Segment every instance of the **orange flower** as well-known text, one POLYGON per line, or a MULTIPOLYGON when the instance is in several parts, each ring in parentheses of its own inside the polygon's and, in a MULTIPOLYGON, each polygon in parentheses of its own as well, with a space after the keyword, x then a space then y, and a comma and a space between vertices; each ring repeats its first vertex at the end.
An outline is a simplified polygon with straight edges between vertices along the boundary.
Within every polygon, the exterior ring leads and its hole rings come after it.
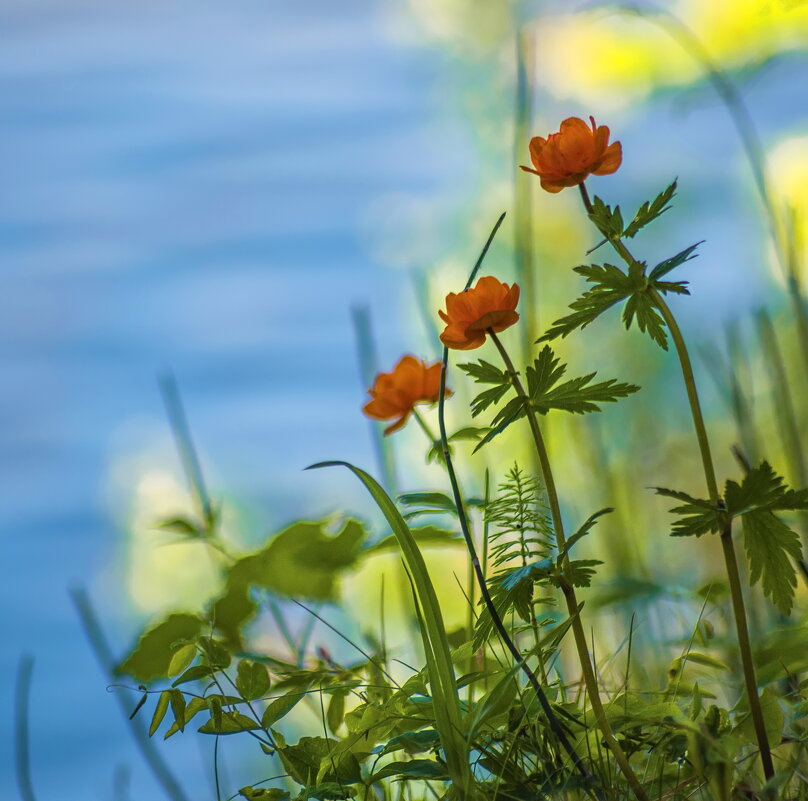
MULTIPOLYGON (((388 435, 404 426, 415 405, 422 402, 437 403, 439 399, 441 366, 440 361, 429 366, 425 362, 410 355, 405 355, 394 368, 391 373, 380 373, 376 378, 373 387, 368 390, 372 399, 364 405, 363 412, 372 419, 387 420, 397 418, 394 423, 386 428, 383 434, 388 435)), ((449 396, 451 391, 446 389, 445 397, 449 396)))
POLYGON ((487 328, 499 332, 514 324, 520 317, 515 310, 519 300, 520 288, 515 282, 511 287, 492 276, 480 277, 475 287, 458 294, 450 292, 446 298, 446 312, 439 310, 439 315, 447 325, 439 338, 448 348, 467 350, 477 348, 485 342, 487 328))
POLYGON ((532 138, 529 145, 531 159, 534 169, 522 165, 521 169, 540 176, 542 188, 551 193, 558 193, 564 188, 579 185, 591 174, 602 175, 614 173, 621 166, 622 152, 620 141, 609 145, 610 129, 606 126, 596 126, 594 118, 590 116, 591 128, 581 118, 571 117, 562 122, 558 133, 550 134, 547 139, 540 137, 532 138))

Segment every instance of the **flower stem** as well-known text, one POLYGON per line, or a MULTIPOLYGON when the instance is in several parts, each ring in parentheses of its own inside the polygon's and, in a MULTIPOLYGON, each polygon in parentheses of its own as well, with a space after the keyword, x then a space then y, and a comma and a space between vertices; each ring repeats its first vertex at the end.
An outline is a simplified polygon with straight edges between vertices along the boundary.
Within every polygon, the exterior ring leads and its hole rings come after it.
POLYGON ((434 446, 438 443, 440 443, 440 438, 435 436, 423 417, 417 409, 413 407, 412 410, 412 414, 430 442, 430 446, 434 446))
POLYGON ((566 539, 564 533, 559 501, 546 447, 537 418, 511 359, 501 342, 492 329, 487 331, 502 357, 517 396, 523 401, 535 446, 548 499, 558 551, 563 554, 564 578, 560 583, 571 621, 571 625, 587 692, 598 725, 608 746, 636 797, 641 801, 648 801, 648 796, 634 773, 624 752, 615 737, 601 702, 597 680, 590 657, 586 636, 580 616, 580 610, 571 576, 570 560, 566 551, 566 539))
MULTIPOLYGON (((733 541, 730 521, 721 532, 720 536, 729 586, 744 677, 744 681, 764 773, 767 781, 774 776, 773 763, 758 692, 738 563, 733 541)), ((722 503, 719 491, 708 438, 690 358, 682 333, 670 309, 660 293, 652 286, 648 286, 646 292, 666 323, 677 353, 689 403, 709 495, 711 502, 718 510, 722 503)), ((620 237, 608 237, 612 246, 629 267, 637 262, 620 237)), ((581 183, 579 187, 583 203, 588 215, 592 215, 592 205, 585 185, 581 183)))
MULTIPOLYGON (((448 349, 444 346, 438 407, 438 418, 444 461, 449 479, 461 529, 484 604, 503 643, 524 673, 533 690, 551 729, 557 740, 567 754, 578 771, 590 783, 594 783, 594 778, 569 740, 539 681, 509 634, 496 607, 493 602, 472 536, 448 443, 444 411, 448 349)), ((601 801, 606 797, 596 784, 591 791, 601 801)))

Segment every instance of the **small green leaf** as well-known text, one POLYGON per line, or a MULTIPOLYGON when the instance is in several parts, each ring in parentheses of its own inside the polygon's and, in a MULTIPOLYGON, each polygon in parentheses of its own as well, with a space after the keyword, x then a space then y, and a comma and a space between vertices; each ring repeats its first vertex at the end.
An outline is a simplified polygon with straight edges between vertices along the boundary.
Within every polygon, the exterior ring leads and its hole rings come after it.
MULTIPOLYGON (((195 715, 204 710, 209 710, 208 699, 200 697, 193 697, 184 709, 183 722, 183 729, 192 719, 195 715)), ((181 730, 176 719, 175 721, 165 734, 163 739, 167 739, 181 730)))
POLYGON ((589 215, 591 219, 603 235, 609 239, 619 239, 623 234, 624 225, 622 215, 619 206, 616 206, 613 211, 600 197, 595 196, 592 203, 592 209, 589 215))
POLYGON ((196 665, 189 668, 183 673, 172 683, 172 687, 177 687, 181 685, 194 680, 198 680, 211 677, 213 673, 209 665, 196 665))
POLYGON ((679 519, 674 522, 671 533, 672 536, 701 536, 707 533, 720 531, 723 514, 716 510, 708 500, 695 498, 685 493, 660 487, 655 487, 656 494, 677 499, 685 503, 670 509, 671 512, 680 515, 679 519))
POLYGON ((191 664, 198 652, 196 644, 190 643, 179 648, 173 655, 169 664, 167 672, 167 677, 174 677, 181 673, 191 664))
POLYGON ((475 383, 485 383, 497 385, 505 384, 507 387, 510 383, 507 371, 481 359, 477 362, 459 364, 458 367, 475 380, 475 383))
POLYGON ((345 701, 348 691, 340 690, 332 694, 327 708, 326 719, 329 730, 336 735, 338 730, 343 722, 345 710, 345 701))
POLYGON ((164 690, 160 695, 153 715, 149 730, 149 737, 153 736, 159 728, 168 710, 170 701, 170 693, 168 690, 164 690))
POLYGON ((270 685, 270 678, 266 667, 258 663, 247 660, 240 661, 237 669, 236 686, 242 697, 246 700, 250 701, 263 697, 269 689, 270 685))
POLYGON ((636 318, 637 324, 641 332, 648 334, 663 350, 667 350, 667 338, 664 320, 654 305, 649 295, 644 292, 637 292, 629 298, 624 308, 623 320, 626 330, 630 328, 632 321, 636 318))
POLYGON ((288 791, 278 788, 255 788, 252 786, 247 786, 239 789, 239 794, 249 801, 289 801, 291 795, 288 791))
POLYGON ((623 236, 632 238, 644 227, 670 208, 669 202, 674 197, 677 186, 677 180, 674 180, 668 187, 655 198, 653 202, 646 201, 638 210, 631 222, 625 230, 623 236))
POLYGON ((649 275, 649 281, 655 282, 674 269, 684 263, 696 257, 695 251, 704 240, 702 240, 681 251, 674 256, 656 265, 649 275))
POLYGON ((184 731, 186 720, 185 716, 186 702, 182 692, 175 689, 169 690, 170 704, 175 722, 179 727, 181 731, 184 731))

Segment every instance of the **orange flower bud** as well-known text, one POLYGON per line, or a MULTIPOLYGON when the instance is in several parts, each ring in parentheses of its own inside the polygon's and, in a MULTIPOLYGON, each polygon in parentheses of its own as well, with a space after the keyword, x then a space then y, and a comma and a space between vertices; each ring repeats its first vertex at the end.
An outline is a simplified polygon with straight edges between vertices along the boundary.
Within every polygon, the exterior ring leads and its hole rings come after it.
MULTIPOLYGON (((410 355, 405 355, 397 364, 391 373, 381 373, 376 376, 373 387, 368 390, 371 400, 364 405, 363 412, 369 417, 379 420, 388 420, 396 418, 394 423, 385 429, 384 434, 388 435, 404 426, 415 405, 422 402, 437 403, 440 395, 441 362, 437 362, 429 366, 422 360, 410 355)), ((444 396, 451 396, 451 391, 447 389, 444 396)))
POLYGON ((540 137, 531 138, 529 148, 533 169, 522 165, 521 169, 540 176, 542 188, 551 193, 558 193, 564 188, 579 185, 591 174, 604 175, 613 173, 621 166, 622 152, 620 141, 609 145, 610 129, 606 126, 596 126, 594 118, 590 116, 591 128, 581 118, 571 117, 562 122, 558 133, 550 134, 547 139, 540 137))
POLYGON ((520 317, 515 310, 519 300, 520 288, 515 282, 511 287, 492 276, 484 276, 479 279, 475 287, 458 294, 450 292, 446 298, 446 312, 440 310, 439 315, 447 325, 439 338, 449 348, 468 350, 476 348, 485 342, 487 328, 499 332, 514 324, 520 317))

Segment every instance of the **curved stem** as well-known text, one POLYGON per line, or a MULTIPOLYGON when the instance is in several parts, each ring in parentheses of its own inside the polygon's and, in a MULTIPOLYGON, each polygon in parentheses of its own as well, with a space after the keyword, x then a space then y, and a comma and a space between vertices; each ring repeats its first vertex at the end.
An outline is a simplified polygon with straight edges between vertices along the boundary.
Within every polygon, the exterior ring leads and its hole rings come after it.
MULTIPOLYGON (((744 681, 766 781, 774 776, 772 757, 758 692, 738 563, 733 541, 730 521, 721 531, 720 536, 729 586, 744 677, 744 681)), ((720 496, 710 447, 690 358, 683 336, 674 316, 660 293, 654 287, 649 285, 646 292, 666 323, 676 350, 687 394, 709 495, 711 502, 718 510, 723 502, 720 496)), ((607 237, 612 246, 629 267, 637 262, 620 237, 607 237)), ((583 203, 588 215, 592 215, 592 205, 583 182, 579 187, 583 203)))
POLYGON ((532 408, 518 374, 506 350, 492 329, 487 331, 502 357, 517 396, 522 399, 538 456, 550 508, 558 551, 563 554, 564 579, 561 583, 561 589, 565 599, 585 684, 595 718, 607 744, 636 797, 642 801, 648 801, 648 796, 634 773, 624 752, 615 738, 601 702, 597 680, 589 653, 586 636, 580 616, 580 610, 571 576, 570 558, 566 552, 566 541, 558 496, 547 451, 535 412, 532 408))
MULTIPOLYGON (((591 783, 594 778, 570 742, 562 726, 536 676, 511 638, 492 600, 471 533, 449 447, 444 412, 448 348, 444 347, 442 364, 438 411, 438 418, 444 461, 449 479, 461 529, 484 604, 502 641, 524 673, 537 698, 551 730, 581 775, 591 783)), ((594 791, 598 799, 604 799, 602 791, 595 786, 594 791)))

